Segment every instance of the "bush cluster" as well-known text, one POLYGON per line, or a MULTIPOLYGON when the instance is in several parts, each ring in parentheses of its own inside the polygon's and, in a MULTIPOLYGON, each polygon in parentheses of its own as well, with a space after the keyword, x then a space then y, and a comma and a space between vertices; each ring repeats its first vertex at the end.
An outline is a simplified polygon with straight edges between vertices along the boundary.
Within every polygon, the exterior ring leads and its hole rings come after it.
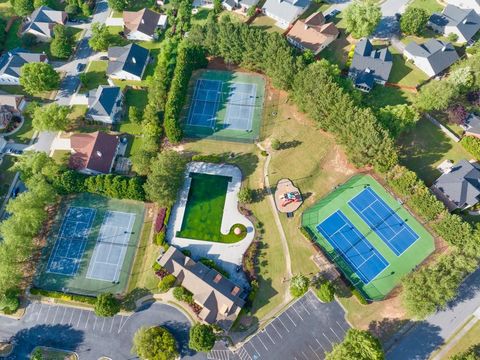
POLYGON ((164 293, 174 286, 176 279, 174 275, 170 274, 168 274, 161 280, 160 281, 158 285, 158 288, 161 293, 164 293))
POLYGON ((464 136, 460 142, 463 147, 475 157, 475 159, 480 160, 480 139, 477 138, 472 136, 464 136))
POLYGON ((89 304, 90 305, 94 305, 96 302, 96 298, 88 296, 72 294, 66 294, 62 292, 55 291, 51 291, 37 288, 31 288, 29 292, 33 295, 43 296, 46 297, 53 298, 65 301, 71 301, 89 304))

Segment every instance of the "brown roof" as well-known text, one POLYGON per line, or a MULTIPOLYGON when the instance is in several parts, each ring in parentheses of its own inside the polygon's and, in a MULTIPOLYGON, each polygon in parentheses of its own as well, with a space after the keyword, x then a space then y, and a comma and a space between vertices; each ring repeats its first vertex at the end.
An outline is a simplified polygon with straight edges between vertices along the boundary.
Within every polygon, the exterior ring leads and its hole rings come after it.
POLYGON ((138 31, 148 35, 153 36, 157 27, 160 18, 160 14, 146 8, 145 8, 136 12, 128 11, 123 12, 124 25, 126 35, 130 32, 138 31))
POLYGON ((309 49, 316 53, 324 42, 330 42, 337 38, 339 31, 334 23, 325 23, 325 19, 322 13, 318 12, 311 15, 306 19, 297 21, 289 32, 288 37, 300 44, 305 48, 309 49))
POLYGON ((173 246, 171 246, 163 256, 158 261, 167 271, 175 276, 182 286, 192 293, 195 302, 202 307, 199 317, 209 323, 216 323, 226 330, 228 330, 238 315, 245 302, 239 295, 242 293, 241 289, 216 271, 207 267, 201 263, 197 263, 173 246))
POLYGON ((117 147, 119 140, 117 136, 110 135, 106 133, 97 131, 98 132, 90 133, 74 134, 71 138, 71 146, 74 152, 70 157, 69 166, 74 169, 78 170, 82 170, 86 169, 102 173, 109 173, 115 156, 117 147))

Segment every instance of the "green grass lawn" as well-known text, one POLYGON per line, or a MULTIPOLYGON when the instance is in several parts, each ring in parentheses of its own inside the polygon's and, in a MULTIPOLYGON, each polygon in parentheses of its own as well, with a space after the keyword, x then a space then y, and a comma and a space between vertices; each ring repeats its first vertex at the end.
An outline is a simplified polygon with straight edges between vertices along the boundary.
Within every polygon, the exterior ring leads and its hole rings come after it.
POLYGON ((414 94, 408 91, 398 88, 383 86, 379 85, 375 85, 373 89, 368 93, 362 93, 362 101, 367 105, 374 108, 378 108, 383 107, 389 105, 397 105, 401 104, 410 103, 414 94))
POLYGON ((391 83, 396 83, 400 85, 409 86, 417 86, 428 79, 428 76, 419 69, 413 64, 409 62, 392 46, 388 48, 392 54, 393 58, 393 66, 388 81, 391 83))
POLYGON ((222 176, 192 173, 189 194, 186 206, 181 230, 177 234, 179 237, 216 242, 229 243, 233 243, 241 240, 244 236, 237 236, 232 233, 225 235, 220 232, 227 190, 230 178, 222 176))
POLYGON ((430 14, 432 14, 435 12, 440 12, 443 8, 443 6, 436 0, 414 0, 410 1, 409 6, 414 7, 421 8, 425 10, 430 14))
POLYGON ((54 161, 58 164, 60 165, 64 165, 68 163, 68 159, 71 153, 70 151, 66 150, 55 150, 51 156, 54 161))
POLYGON ((7 34, 7 36, 5 42, 5 46, 4 46, 6 50, 11 50, 18 47, 22 46, 21 38, 16 34, 19 32, 22 21, 21 19, 16 19, 18 20, 15 20, 7 34))
POLYGON ((204 25, 207 21, 207 20, 209 13, 213 11, 213 9, 211 9, 200 7, 197 13, 192 15, 191 22, 193 26, 193 24, 204 25))
POLYGON ((251 24, 251 26, 253 26, 268 32, 277 32, 281 34, 285 31, 285 30, 275 25, 276 21, 273 19, 263 14, 259 14, 251 24))
POLYGON ((147 103, 148 99, 148 93, 144 90, 140 90, 129 88, 126 92, 125 96, 125 100, 126 110, 124 118, 120 124, 119 131, 133 135, 138 136, 142 134, 142 129, 141 124, 131 122, 128 115, 128 109, 132 106, 136 106, 139 110, 143 111, 147 103))
POLYGON ((34 130, 32 124, 32 120, 30 116, 26 115, 24 117, 24 122, 20 130, 11 136, 9 138, 14 140, 15 142, 23 144, 28 144, 32 138, 35 131, 34 130))
POLYGON ((4 155, 2 161, 0 165, 0 198, 4 199, 3 198, 6 194, 14 177, 15 172, 11 170, 15 162, 15 158, 12 156, 4 155))
POLYGON ((82 85, 82 91, 87 91, 95 89, 100 85, 108 85, 106 73, 108 62, 106 61, 93 61, 89 63, 85 73, 85 81, 82 85))
POLYGON ((456 162, 462 159, 470 160, 474 157, 464 149, 461 144, 455 142, 448 137, 438 128, 426 119, 421 119, 415 128, 400 138, 399 142, 400 148, 400 159, 401 163, 417 173, 420 178, 429 186, 440 176, 440 172, 435 168, 446 159, 456 162))
POLYGON ((480 322, 475 323, 466 333, 450 350, 442 359, 443 360, 450 359, 453 355, 461 353, 465 351, 471 347, 475 345, 480 344, 480 322))

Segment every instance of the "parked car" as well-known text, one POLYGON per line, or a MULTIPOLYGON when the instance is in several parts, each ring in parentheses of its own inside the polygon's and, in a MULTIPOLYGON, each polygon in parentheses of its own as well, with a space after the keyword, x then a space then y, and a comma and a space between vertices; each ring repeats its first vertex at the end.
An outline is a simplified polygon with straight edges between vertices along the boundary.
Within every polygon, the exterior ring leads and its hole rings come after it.
POLYGON ((325 16, 325 20, 327 21, 331 20, 330 21, 334 19, 341 11, 337 9, 334 9, 333 11, 326 15, 325 16))
POLYGON ((103 55, 105 56, 100 56, 100 58, 98 59, 103 60, 109 60, 108 56, 107 56, 103 55))
POLYGON ((80 72, 84 70, 86 66, 84 63, 78 63, 76 68, 78 73, 79 72, 80 72))

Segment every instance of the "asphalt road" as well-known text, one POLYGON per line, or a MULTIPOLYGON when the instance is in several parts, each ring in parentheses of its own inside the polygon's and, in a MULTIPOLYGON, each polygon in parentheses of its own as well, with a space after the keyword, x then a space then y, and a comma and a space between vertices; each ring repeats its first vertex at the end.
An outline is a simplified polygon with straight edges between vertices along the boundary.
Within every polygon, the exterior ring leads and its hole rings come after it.
POLYGON ((480 268, 462 284, 459 290, 459 295, 444 311, 440 311, 431 316, 424 321, 420 322, 396 342, 392 347, 387 354, 387 359, 392 360, 402 360, 406 359, 413 360, 428 359, 432 353, 454 334, 460 326, 464 324, 480 305, 480 268))
POLYGON ((0 338, 5 339, 12 339, 16 345, 13 353, 6 359, 28 359, 28 355, 35 346, 47 346, 76 351, 81 359, 90 360, 96 360, 102 356, 107 356, 113 359, 137 359, 131 353, 132 339, 136 330, 142 326, 161 325, 169 329, 174 335, 177 340, 182 359, 206 359, 205 354, 195 353, 188 349, 188 332, 191 324, 184 314, 172 307, 164 304, 154 303, 146 306, 132 315, 128 316, 117 315, 111 318, 96 317, 93 311, 77 309, 64 306, 35 303, 29 305, 26 315, 20 320, 14 320, 7 318, 0 318, 0 338))

